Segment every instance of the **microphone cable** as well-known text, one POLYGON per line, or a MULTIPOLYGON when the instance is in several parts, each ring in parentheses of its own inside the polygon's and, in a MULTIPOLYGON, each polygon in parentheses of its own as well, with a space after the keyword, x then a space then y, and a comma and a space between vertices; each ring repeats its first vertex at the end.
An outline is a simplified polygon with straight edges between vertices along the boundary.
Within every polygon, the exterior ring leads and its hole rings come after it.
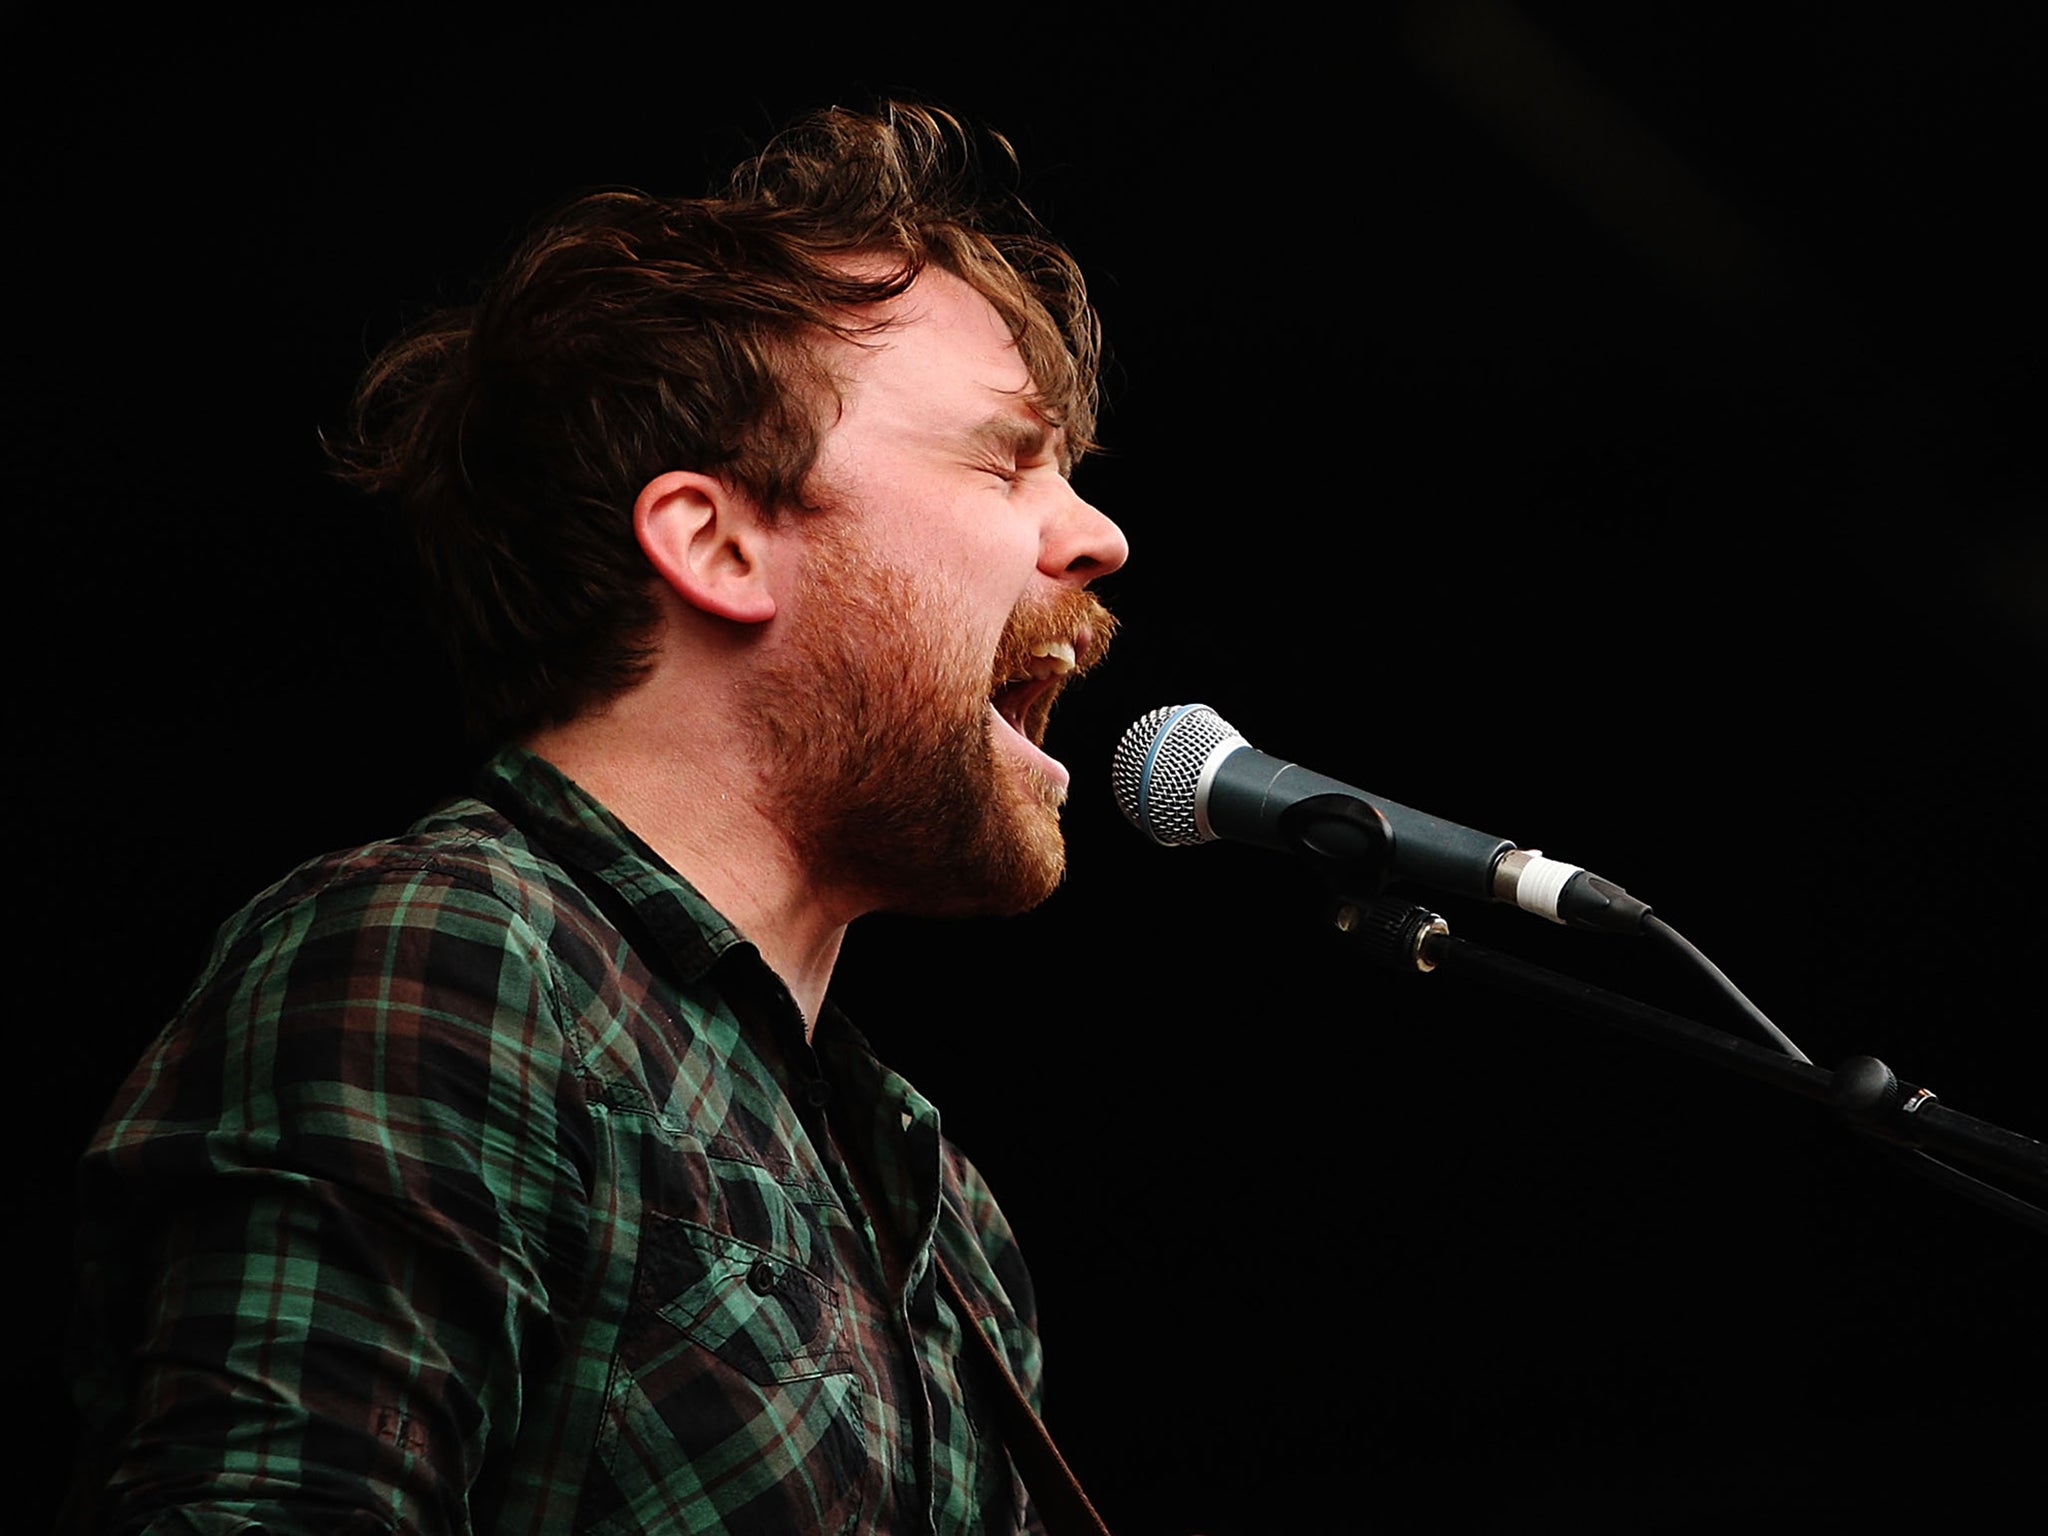
POLYGON ((1708 980, 1720 996, 1754 1027, 1767 1043, 1798 1062, 1811 1065, 1811 1059, 1716 965, 1700 950, 1654 913, 1646 913, 1640 928, 1708 980))

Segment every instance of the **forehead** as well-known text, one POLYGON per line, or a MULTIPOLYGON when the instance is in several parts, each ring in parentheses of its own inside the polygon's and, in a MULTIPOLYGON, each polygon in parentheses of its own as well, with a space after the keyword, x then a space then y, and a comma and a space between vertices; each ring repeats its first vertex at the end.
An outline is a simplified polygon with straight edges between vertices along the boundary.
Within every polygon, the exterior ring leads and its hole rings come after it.
POLYGON ((877 308, 884 327, 857 344, 839 343, 831 364, 842 388, 838 428, 851 431, 944 432, 975 426, 997 413, 1036 418, 1030 402, 1034 383, 1006 324, 986 298, 962 280, 942 270, 927 267, 901 297, 877 308))

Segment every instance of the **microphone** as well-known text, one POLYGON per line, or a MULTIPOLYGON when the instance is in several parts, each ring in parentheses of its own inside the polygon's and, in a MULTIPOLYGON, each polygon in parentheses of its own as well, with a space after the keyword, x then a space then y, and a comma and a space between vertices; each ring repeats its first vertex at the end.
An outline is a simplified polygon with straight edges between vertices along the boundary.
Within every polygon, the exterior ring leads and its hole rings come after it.
POLYGON ((1562 925, 1635 933, 1651 909, 1612 882, 1509 842, 1423 813, 1258 751, 1207 705, 1193 704, 1156 709, 1135 722, 1119 741, 1113 764, 1113 788, 1124 815, 1152 841, 1169 847, 1223 839, 1343 861, 1378 860, 1385 881, 1406 879, 1452 895, 1506 901, 1562 925))

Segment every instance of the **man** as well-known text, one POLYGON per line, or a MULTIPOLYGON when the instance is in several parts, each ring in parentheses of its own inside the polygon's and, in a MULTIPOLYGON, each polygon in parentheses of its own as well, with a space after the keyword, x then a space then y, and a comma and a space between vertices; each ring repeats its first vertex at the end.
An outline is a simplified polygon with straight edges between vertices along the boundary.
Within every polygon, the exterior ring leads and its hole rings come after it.
POLYGON ((83 1290, 94 1340, 79 1395, 110 1451, 93 1482, 107 1526, 188 1531, 1011 1531, 1032 1519, 995 1426, 1002 1367, 1032 1396, 1040 1375, 1030 1287, 1001 1214, 920 1095, 880 1064, 824 997, 846 924, 865 911, 1010 912, 1039 902, 1061 877, 1065 769, 1038 747, 1055 694, 1107 644, 1111 623, 1086 586, 1125 560, 1124 538, 1066 479, 1093 433, 1094 323, 1072 261, 1026 227, 1004 233, 962 192, 966 139, 942 114, 896 107, 879 119, 834 110, 783 135, 719 197, 682 203, 614 193, 581 200, 533 236, 473 309, 438 317, 372 365, 345 465, 410 507, 476 724, 503 743, 476 789, 396 839, 306 865, 230 921, 185 1006, 124 1087, 84 1163, 83 1290))

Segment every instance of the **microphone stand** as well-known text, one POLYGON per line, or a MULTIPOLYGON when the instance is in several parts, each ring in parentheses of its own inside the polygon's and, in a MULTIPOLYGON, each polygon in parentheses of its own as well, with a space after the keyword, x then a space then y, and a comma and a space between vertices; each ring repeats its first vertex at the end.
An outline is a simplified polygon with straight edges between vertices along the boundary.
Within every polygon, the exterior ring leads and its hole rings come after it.
POLYGON ((1852 1056, 1831 1072, 1715 1028, 1454 937, 1440 915, 1394 898, 1358 899, 1339 894, 1335 926, 1368 957, 1381 964, 1426 975, 1446 970, 1482 984, 1548 1003, 1634 1036, 1648 1039, 1803 1097, 1828 1102, 1853 1128, 1912 1154, 1914 1166, 1955 1191, 2048 1236, 2048 1211, 1924 1154, 1935 1150, 2033 1188, 2048 1191, 2048 1145, 1947 1107, 1928 1089, 1902 1081, 1883 1063, 1867 1056, 1852 1056))

